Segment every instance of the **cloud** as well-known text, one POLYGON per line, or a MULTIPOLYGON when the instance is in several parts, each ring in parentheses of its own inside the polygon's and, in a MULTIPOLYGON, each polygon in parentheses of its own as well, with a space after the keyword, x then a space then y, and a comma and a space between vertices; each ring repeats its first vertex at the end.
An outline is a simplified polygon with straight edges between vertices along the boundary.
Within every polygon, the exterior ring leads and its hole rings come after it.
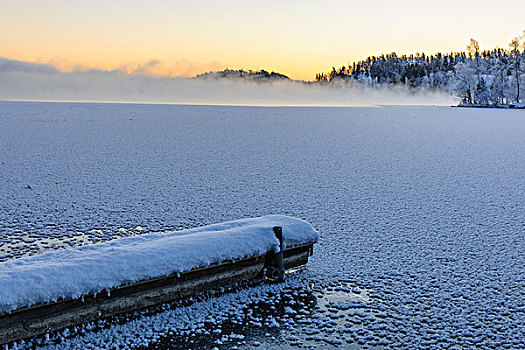
POLYGON ((18 72, 25 73, 33 73, 37 74, 39 73, 44 74, 59 73, 58 69, 51 65, 45 64, 34 63, 12 60, 0 57, 0 73, 14 73, 18 72))
MULTIPOLYGON (((439 93, 409 93, 404 89, 380 89, 368 88, 358 85, 324 86, 287 81, 270 82, 261 84, 240 80, 216 80, 198 79, 182 77, 160 76, 156 74, 165 63, 155 60, 141 64, 121 67, 115 70, 94 69, 83 67, 67 72, 61 71, 49 64, 24 62, 0 58, 0 100, 48 100, 71 101, 129 102, 197 104, 268 105, 321 105, 358 106, 394 104, 450 104, 452 100, 448 95, 439 93)), ((188 72, 193 71, 193 66, 189 62, 186 68, 188 72)))
MULTIPOLYGON (((221 70, 227 67, 226 65, 216 61, 202 62, 190 61, 186 59, 181 59, 169 61, 162 61, 157 59, 153 59, 148 61, 142 62, 124 63, 109 71, 118 71, 132 75, 146 75, 162 77, 191 77, 203 72, 221 70)), ((101 69, 91 66, 77 63, 61 57, 55 57, 45 61, 38 61, 35 63, 54 67, 63 72, 83 72, 95 70, 96 71, 101 69)))

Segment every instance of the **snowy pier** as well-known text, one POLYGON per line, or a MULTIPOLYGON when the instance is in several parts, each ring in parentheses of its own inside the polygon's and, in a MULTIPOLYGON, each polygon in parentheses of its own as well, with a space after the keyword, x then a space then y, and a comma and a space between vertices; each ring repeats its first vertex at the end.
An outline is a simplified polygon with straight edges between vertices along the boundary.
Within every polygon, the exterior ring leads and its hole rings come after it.
POLYGON ((226 285, 257 278, 281 279, 283 270, 305 265, 319 236, 309 223, 300 219, 277 215, 238 220, 193 229, 143 235, 75 248, 50 252, 0 263, 0 345, 97 319, 177 300, 193 294, 226 285))

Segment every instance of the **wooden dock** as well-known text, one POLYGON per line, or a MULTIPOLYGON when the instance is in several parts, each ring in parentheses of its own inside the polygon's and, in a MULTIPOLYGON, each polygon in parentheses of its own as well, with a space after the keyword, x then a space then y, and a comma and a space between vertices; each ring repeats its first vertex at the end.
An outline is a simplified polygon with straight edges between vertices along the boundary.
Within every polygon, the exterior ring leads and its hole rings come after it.
MULTIPOLYGON (((151 279, 128 285, 121 286, 102 293, 85 295, 82 299, 65 299, 50 303, 39 304, 0 315, 0 344, 5 344, 92 321, 102 318, 113 316, 183 299, 193 294, 208 291, 224 286, 244 281, 266 278, 267 270, 275 267, 269 266, 277 253, 269 252, 264 255, 250 257, 240 260, 217 263, 204 268, 198 268, 182 273, 151 279)), ((313 252, 313 243, 308 243, 281 250, 285 269, 297 268, 307 263, 309 257, 313 252)))

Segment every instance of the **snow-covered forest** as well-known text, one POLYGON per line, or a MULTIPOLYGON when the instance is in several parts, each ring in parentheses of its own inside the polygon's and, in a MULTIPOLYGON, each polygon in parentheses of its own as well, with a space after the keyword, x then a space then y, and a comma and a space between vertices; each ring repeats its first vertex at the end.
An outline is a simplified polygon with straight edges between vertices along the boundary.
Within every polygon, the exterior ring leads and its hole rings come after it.
POLYGON ((439 53, 432 55, 419 54, 407 56, 399 56, 395 53, 385 55, 368 57, 364 60, 338 68, 333 67, 329 73, 317 73, 314 81, 325 84, 353 82, 373 87, 401 85, 411 88, 417 87, 422 88, 447 90, 459 100, 461 105, 468 106, 493 107, 502 106, 515 106, 524 100, 523 86, 525 85, 525 30, 523 35, 512 39, 508 49, 497 48, 492 50, 481 50, 477 40, 471 39, 466 52, 458 52, 445 54, 439 53))

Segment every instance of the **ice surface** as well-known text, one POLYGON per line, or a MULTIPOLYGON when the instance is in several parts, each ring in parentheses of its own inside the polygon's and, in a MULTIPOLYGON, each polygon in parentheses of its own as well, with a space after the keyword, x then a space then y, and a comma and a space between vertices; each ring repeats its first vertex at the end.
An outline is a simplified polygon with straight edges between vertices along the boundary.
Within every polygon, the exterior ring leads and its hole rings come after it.
POLYGON ((305 243, 318 241, 318 234, 309 223, 303 220, 280 215, 271 215, 257 218, 244 219, 180 231, 143 235, 69 249, 47 252, 40 255, 21 258, 0 263, 0 313, 43 302, 55 301, 61 298, 78 298, 89 293, 96 293, 126 284, 207 266, 214 263, 264 254, 269 251, 279 251, 279 242, 273 231, 273 226, 281 226, 283 230, 283 243, 285 247, 305 243))
POLYGON ((81 327, 70 335, 52 334, 25 347, 41 345, 50 349, 125 348, 224 348, 233 345, 250 349, 256 340, 265 349, 289 348, 297 340, 307 348, 379 348, 410 349, 436 348, 523 349, 525 316, 525 115, 523 110, 502 110, 418 107, 360 108, 263 108, 74 104, 0 103, 0 259, 5 261, 22 256, 158 231, 184 229, 218 222, 277 213, 305 219, 322 234, 304 273, 290 278, 283 285, 263 285, 155 313, 129 317, 129 322, 81 327), (241 341, 220 345, 213 343, 231 332, 247 336, 241 341), (287 306, 298 312, 293 315, 283 312, 287 306), (211 331, 221 328, 219 336, 211 331))

